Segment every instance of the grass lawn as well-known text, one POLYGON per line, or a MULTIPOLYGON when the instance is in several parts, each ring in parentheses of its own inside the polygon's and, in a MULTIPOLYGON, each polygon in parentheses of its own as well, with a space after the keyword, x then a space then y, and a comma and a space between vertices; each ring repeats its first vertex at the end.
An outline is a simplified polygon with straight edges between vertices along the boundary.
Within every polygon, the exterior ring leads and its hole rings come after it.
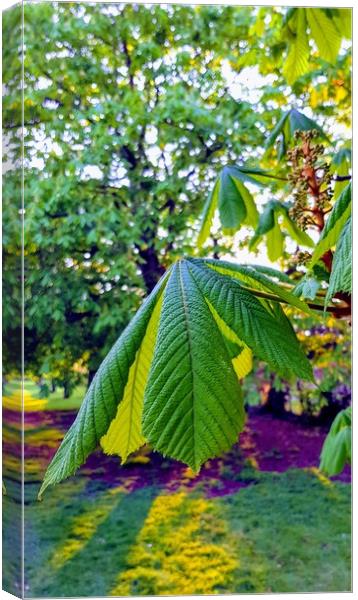
POLYGON ((85 385, 78 385, 74 390, 70 397, 67 399, 63 399, 63 389, 58 388, 55 392, 51 393, 46 399, 46 403, 45 410, 65 410, 78 409, 80 406, 85 396, 87 388, 85 385))
POLYGON ((123 486, 111 487, 106 483, 81 476, 67 481, 47 493, 40 504, 35 499, 38 485, 28 484, 25 513, 26 575, 28 596, 84 596, 170 594, 349 591, 350 584, 350 486, 321 478, 313 473, 301 470, 292 470, 282 474, 258 473, 256 483, 226 496, 210 498, 199 487, 192 491, 184 486, 173 493, 160 486, 148 485, 129 493, 123 486))
MULTIPOLYGON (((307 428, 266 417, 255 418, 240 443, 220 459, 209 461, 196 478, 185 467, 174 461, 157 460, 142 453, 122 468, 118 459, 97 453, 81 468, 76 476, 47 491, 41 503, 36 498, 45 470, 84 396, 85 388, 77 388, 69 400, 64 400, 60 391, 43 400, 37 398, 38 387, 26 381, 28 410, 25 414, 25 597, 104 596, 284 592, 330 592, 351 590, 350 573, 351 485, 338 481, 331 481, 319 474, 316 467, 324 433, 316 428, 307 428), (292 468, 292 456, 300 468, 292 468)), ((11 381, 6 390, 8 404, 3 441, 5 445, 3 472, 7 493, 3 500, 4 536, 4 588, 19 593, 17 577, 21 548, 16 546, 21 524, 20 503, 21 487, 15 476, 20 470, 20 459, 17 454, 21 421, 17 412, 11 409, 11 401, 16 405, 17 383, 11 381)))
MULTIPOLYGON (((79 408, 85 396, 87 388, 83 384, 76 387, 71 395, 68 399, 63 399, 63 388, 57 388, 55 392, 50 393, 48 397, 40 399, 40 389, 37 384, 29 380, 25 380, 24 384, 25 400, 25 409, 32 410, 74 410, 79 408)), ((15 379, 6 384, 4 392, 4 405, 10 408, 21 407, 20 382, 15 379), (15 406, 10 405, 13 402, 15 406)))

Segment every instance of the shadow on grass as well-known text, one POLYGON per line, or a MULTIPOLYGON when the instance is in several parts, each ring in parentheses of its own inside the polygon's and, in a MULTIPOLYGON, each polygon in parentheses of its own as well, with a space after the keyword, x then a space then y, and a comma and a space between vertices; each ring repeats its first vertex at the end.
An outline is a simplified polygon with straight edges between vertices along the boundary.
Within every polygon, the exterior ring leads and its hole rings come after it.
POLYGON ((251 593, 261 591, 277 593, 292 592, 346 592, 351 590, 350 559, 350 533, 351 525, 350 486, 330 481, 314 471, 291 470, 283 474, 262 474, 259 484, 241 490, 239 494, 234 494, 217 500, 233 534, 243 539, 240 554, 240 568, 236 574, 232 593, 251 593), (257 583, 261 580, 265 590, 257 589, 257 583))
POLYGON ((6 479, 6 494, 3 498, 2 505, 2 538, 3 566, 2 579, 3 589, 14 595, 18 596, 22 594, 21 575, 21 560, 22 520, 21 493, 21 482, 6 479))
MULTIPOLYGON (((46 541, 39 539, 33 540, 29 530, 28 535, 28 546, 35 542, 40 547, 43 541, 47 547, 35 561, 29 557, 27 572, 27 597, 42 596, 50 597, 81 596, 105 596, 115 583, 120 573, 126 569, 128 553, 142 527, 152 503, 160 489, 146 488, 128 494, 123 491, 111 496, 110 490, 89 498, 85 497, 85 490, 81 493, 81 497, 72 498, 72 505, 81 502, 81 510, 69 518, 64 510, 59 512, 53 523, 49 514, 46 541)), ((41 511, 37 510, 36 520, 41 519, 41 511)), ((37 530, 36 525, 32 521, 32 530, 37 530)))

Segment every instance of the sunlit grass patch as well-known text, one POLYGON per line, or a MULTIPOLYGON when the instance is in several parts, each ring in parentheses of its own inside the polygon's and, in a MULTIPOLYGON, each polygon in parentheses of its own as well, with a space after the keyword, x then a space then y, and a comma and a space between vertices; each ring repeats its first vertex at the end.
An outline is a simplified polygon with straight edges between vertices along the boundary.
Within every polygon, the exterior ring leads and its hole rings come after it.
POLYGON ((33 447, 46 446, 49 448, 57 448, 64 435, 64 432, 57 428, 51 428, 47 429, 43 429, 30 432, 25 434, 25 441, 26 447, 33 446, 33 447))
POLYGON ((124 493, 123 488, 119 489, 118 487, 114 490, 110 490, 101 496, 95 506, 74 517, 71 523, 68 535, 64 541, 57 547, 49 561, 49 565, 55 570, 62 568, 65 563, 73 558, 76 554, 82 550, 88 541, 92 538, 99 526, 108 516, 108 515, 118 501, 118 493, 124 493))
POLYGON ((47 400, 37 398, 32 396, 32 394, 25 390, 23 396, 23 404, 22 401, 22 393, 20 389, 15 389, 11 395, 3 395, 3 407, 7 409, 20 412, 23 406, 24 412, 31 411, 40 411, 45 409, 47 404, 47 400))
POLYGON ((157 594, 207 594, 214 593, 222 587, 227 588, 232 582, 232 574, 238 563, 235 546, 235 539, 231 540, 224 520, 219 517, 213 504, 206 499, 193 497, 184 492, 173 494, 165 494, 156 498, 140 533, 128 558, 128 569, 119 576, 116 586, 110 591, 110 595, 157 594))
MULTIPOLYGON (((338 483, 327 486, 312 473, 298 470, 280 474, 262 473, 247 468, 247 477, 251 480, 256 473, 255 484, 223 497, 207 498, 204 490, 181 490, 171 494, 157 485, 125 494, 121 485, 109 489, 107 483, 82 477, 72 479, 49 491, 42 503, 32 502, 25 509, 27 557, 26 572, 30 587, 29 596, 87 596, 165 594, 291 592, 350 590, 350 486, 338 483), (96 565, 95 571, 88 565, 96 565)), ((32 494, 33 499, 38 490, 37 484, 32 494)))
POLYGON ((333 487, 334 483, 316 467, 310 467, 310 468, 306 470, 311 473, 317 477, 322 484, 329 487, 333 487))
MULTIPOLYGON (((63 389, 59 388, 54 392, 51 392, 48 397, 40 398, 40 388, 36 383, 27 380, 24 384, 24 391, 23 406, 25 412, 34 412, 46 410, 73 410, 79 408, 84 398, 86 391, 86 385, 80 385, 76 387, 68 399, 63 398, 63 389)), ((3 407, 9 410, 20 412, 22 411, 22 397, 21 382, 17 381, 11 381, 5 385, 5 392, 3 396, 3 407)))

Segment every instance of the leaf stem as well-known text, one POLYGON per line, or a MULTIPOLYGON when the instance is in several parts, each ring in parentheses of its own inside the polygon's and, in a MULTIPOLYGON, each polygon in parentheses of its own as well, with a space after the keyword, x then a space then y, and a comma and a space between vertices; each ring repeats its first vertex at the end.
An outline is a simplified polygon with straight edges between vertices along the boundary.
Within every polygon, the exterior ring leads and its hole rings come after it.
MULTIPOLYGON (((244 286, 242 286, 245 290, 253 294, 258 297, 260 297, 284 304, 290 305, 289 301, 264 291, 258 290, 244 286)), ((326 312, 331 312, 342 316, 350 314, 350 306, 335 306, 329 306, 326 308, 326 312)), ((320 304, 309 302, 305 302, 309 307, 314 309, 324 311, 324 304, 320 304)))
POLYGON ((265 177, 273 179, 275 179, 283 181, 287 181, 289 180, 285 177, 283 177, 276 175, 275 175, 268 173, 258 173, 260 174, 255 174, 260 177, 265 177))

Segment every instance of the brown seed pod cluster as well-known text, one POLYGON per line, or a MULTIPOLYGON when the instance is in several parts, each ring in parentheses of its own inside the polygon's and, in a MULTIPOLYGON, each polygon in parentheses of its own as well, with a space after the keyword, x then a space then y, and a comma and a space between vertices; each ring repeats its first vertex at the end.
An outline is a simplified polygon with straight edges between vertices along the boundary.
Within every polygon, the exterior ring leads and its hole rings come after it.
POLYGON ((321 229, 323 216, 330 208, 330 200, 332 195, 330 165, 324 160, 324 148, 322 144, 317 143, 316 139, 319 135, 317 129, 308 131, 295 131, 294 138, 297 145, 286 153, 291 164, 291 172, 288 177, 293 193, 294 203, 290 211, 290 215, 301 229, 305 230, 312 225, 321 229))
POLYGON ((312 255, 310 252, 306 251, 296 251, 296 253, 290 256, 290 257, 287 264, 288 264, 288 268, 296 269, 298 266, 305 265, 311 261, 312 255))

